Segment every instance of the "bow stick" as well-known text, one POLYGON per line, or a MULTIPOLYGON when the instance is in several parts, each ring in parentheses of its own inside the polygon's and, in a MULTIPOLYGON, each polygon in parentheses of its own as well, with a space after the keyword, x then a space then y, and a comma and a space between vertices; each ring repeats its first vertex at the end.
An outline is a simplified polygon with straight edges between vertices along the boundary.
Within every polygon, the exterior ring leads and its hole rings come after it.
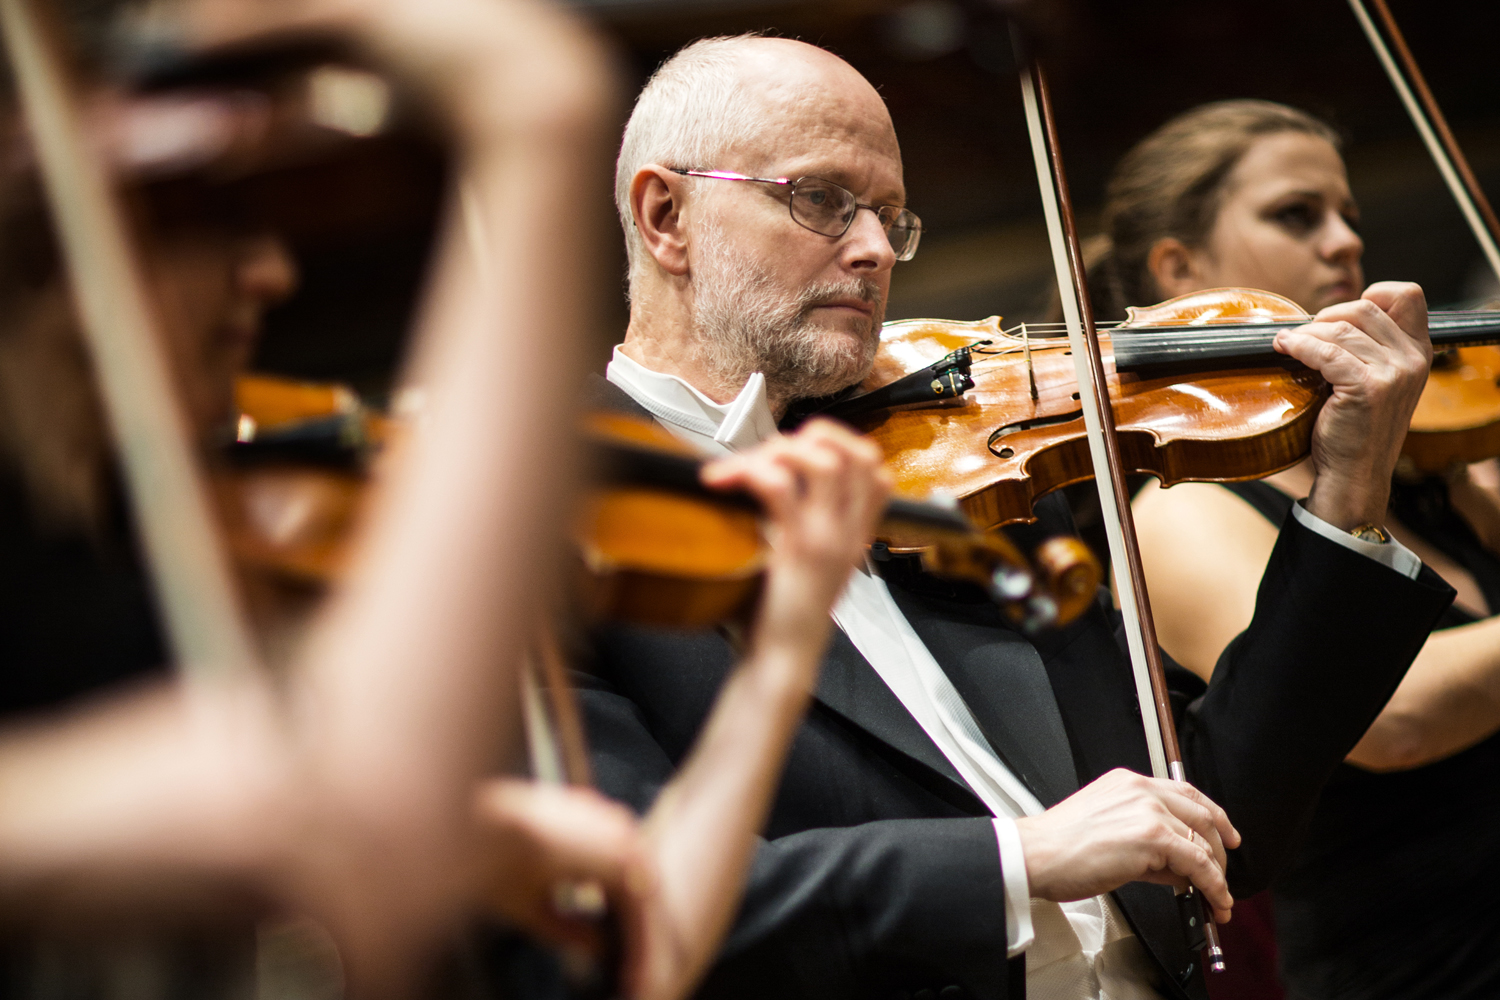
POLYGON ((86 136, 83 118, 67 75, 55 25, 44 25, 40 13, 25 0, 0 0, 0 23, 77 310, 131 502, 178 669, 194 677, 225 676, 255 668, 258 661, 214 521, 158 326, 103 157, 86 136))
POLYGON ((1500 223, 1455 138, 1385 0, 1371 0, 1405 70, 1404 76, 1362 0, 1347 0, 1354 14, 1409 115, 1496 276, 1500 278, 1500 223))
MULTIPOLYGON (((539 627, 521 673, 521 705, 529 759, 534 779, 545 784, 592 787, 592 773, 582 719, 561 647, 549 621, 539 627)), ((559 956, 573 1000, 609 1000, 619 994, 619 969, 621 958, 621 933, 616 915, 612 912, 603 887, 595 880, 564 881, 553 886, 553 906, 560 915, 590 921, 601 935, 602 950, 598 958, 564 951, 559 956)))
MULTIPOLYGON (((1104 369, 1073 209, 1061 155, 1047 77, 1039 59, 1028 58, 1018 32, 1013 32, 1028 129, 1065 321, 1070 343, 1088 440, 1127 638, 1145 735, 1154 777, 1187 782, 1145 582, 1104 369)), ((1208 968, 1219 973, 1226 967, 1214 923, 1199 894, 1191 887, 1182 895, 1183 910, 1193 942, 1202 931, 1208 968)))

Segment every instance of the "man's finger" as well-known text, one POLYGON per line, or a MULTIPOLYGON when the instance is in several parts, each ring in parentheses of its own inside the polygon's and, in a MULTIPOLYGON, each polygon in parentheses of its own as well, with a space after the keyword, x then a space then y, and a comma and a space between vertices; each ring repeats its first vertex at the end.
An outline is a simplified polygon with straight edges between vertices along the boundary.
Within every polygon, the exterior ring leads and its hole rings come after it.
POLYGON ((1283 330, 1275 337, 1274 346, 1277 351, 1291 357, 1323 375, 1329 383, 1346 385, 1355 384, 1363 377, 1366 361, 1357 357, 1331 338, 1320 336, 1312 328, 1313 324, 1291 330, 1283 330))
POLYGON ((1424 292, 1419 285, 1408 282, 1385 281, 1372 284, 1361 296, 1383 310, 1413 341, 1430 347, 1428 327, 1428 310, 1424 292))
POLYGON ((1241 841, 1240 835, 1229 819, 1222 807, 1193 785, 1183 782, 1170 782, 1169 791, 1174 798, 1185 801, 1201 814, 1203 822, 1190 822, 1193 827, 1206 836, 1214 834, 1230 847, 1238 847, 1241 841))
POLYGON ((1229 891, 1225 874, 1205 847, 1185 837, 1173 837, 1168 840, 1166 848, 1167 866, 1171 871, 1190 880, 1216 908, 1228 910, 1233 907, 1233 898, 1229 891))
POLYGON ((1395 322, 1393 318, 1371 300, 1360 299, 1330 306, 1320 311, 1309 325, 1318 326, 1325 324, 1339 325, 1344 324, 1375 345, 1390 350, 1406 349, 1412 342, 1412 337, 1395 322))
POLYGON ((1173 836, 1197 845, 1209 852, 1215 864, 1222 870, 1227 863, 1227 858, 1218 842, 1217 833, 1211 823, 1205 823, 1202 830, 1190 824, 1176 815, 1170 814, 1161 820, 1173 836))

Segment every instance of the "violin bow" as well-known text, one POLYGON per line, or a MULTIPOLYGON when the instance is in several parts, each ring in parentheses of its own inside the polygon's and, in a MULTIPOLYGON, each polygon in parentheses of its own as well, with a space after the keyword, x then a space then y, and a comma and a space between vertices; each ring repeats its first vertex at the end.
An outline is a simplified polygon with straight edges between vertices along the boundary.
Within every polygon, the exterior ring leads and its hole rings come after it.
POLYGON ((1398 95, 1495 274, 1500 278, 1500 223, 1449 126, 1385 0, 1371 0, 1391 43, 1387 44, 1362 0, 1348 0, 1350 7, 1398 95), (1391 54, 1392 45, 1400 62, 1391 54))
MULTIPOLYGON (((551 621, 542 621, 527 652, 521 676, 521 707, 529 759, 534 779, 545 784, 592 787, 593 782, 584 727, 562 649, 551 621)), ((559 915, 589 921, 598 928, 603 948, 597 957, 564 952, 559 955, 573 1000, 611 1000, 618 995, 622 943, 618 921, 602 886, 595 880, 564 880, 553 886, 553 905, 559 915)))
MULTIPOLYGON (((1013 27, 1024 107, 1065 322, 1080 393, 1080 399, 1126 633, 1144 731, 1154 777, 1187 782, 1146 585, 1103 362, 1068 184, 1062 159, 1047 76, 1039 58, 1029 54, 1020 35, 1013 27)), ((1178 897, 1192 942, 1203 936, 1207 968, 1218 973, 1226 968, 1213 917, 1192 887, 1178 897)))
POLYGON ((254 669, 259 660, 241 608, 225 551, 214 521, 157 321, 104 158, 87 136, 75 89, 67 74, 58 25, 46 22, 30 0, 0 0, 0 23, 82 329, 156 591, 177 669, 192 678, 226 677, 254 669))

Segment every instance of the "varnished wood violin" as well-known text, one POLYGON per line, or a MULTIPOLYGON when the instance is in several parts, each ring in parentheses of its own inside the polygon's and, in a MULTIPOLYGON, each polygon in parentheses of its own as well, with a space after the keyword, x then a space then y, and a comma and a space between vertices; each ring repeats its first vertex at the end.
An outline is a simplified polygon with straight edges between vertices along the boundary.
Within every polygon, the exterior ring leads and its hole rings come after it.
MULTIPOLYGON (((757 595, 765 551, 754 500, 745 494, 713 492, 699 484, 700 458, 660 427, 636 418, 615 414, 592 414, 584 428, 597 481, 575 522, 575 542, 585 571, 580 589, 594 615, 673 627, 703 627, 741 615, 757 595)), ((1053 537, 1025 555, 1002 533, 980 531, 955 508, 896 497, 887 506, 881 531, 901 535, 933 574, 978 585, 1022 630, 1033 631, 1069 623, 1092 602, 1102 573, 1096 559, 1076 537, 1053 537)))
MULTIPOLYGON (((1031 519, 1033 502, 1052 490, 1093 476, 1070 345, 1065 338, 1035 336, 1025 324, 1004 330, 996 316, 973 324, 916 319, 887 325, 873 371, 860 393, 823 410, 850 420, 882 444, 900 487, 914 495, 947 494, 984 528, 1031 519), (900 381, 927 387, 927 400, 870 409, 868 399, 900 381)), ((1187 481, 1234 481, 1260 478, 1290 466, 1307 456, 1313 425, 1326 392, 1321 376, 1273 351, 1276 331, 1309 321, 1299 306, 1277 295, 1242 289, 1215 289, 1182 296, 1152 307, 1130 309, 1129 319, 1103 335, 1108 386, 1126 472, 1156 475, 1167 485, 1187 481)), ((1450 414, 1449 431, 1473 431, 1469 439, 1424 429, 1414 434, 1408 451, 1429 463, 1461 460, 1463 446, 1483 457, 1494 432, 1482 418, 1467 426, 1461 399, 1458 405, 1429 404, 1429 415, 1450 414)), ((1500 312, 1432 312, 1428 326, 1439 349, 1500 340, 1500 312)))

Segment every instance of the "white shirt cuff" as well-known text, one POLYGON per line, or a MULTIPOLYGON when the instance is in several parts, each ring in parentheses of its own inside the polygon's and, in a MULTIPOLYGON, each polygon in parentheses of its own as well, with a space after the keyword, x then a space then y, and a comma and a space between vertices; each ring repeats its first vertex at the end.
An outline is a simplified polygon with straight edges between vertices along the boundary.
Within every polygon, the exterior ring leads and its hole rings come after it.
POLYGON ((1342 531, 1306 510, 1301 499, 1292 506, 1293 517, 1306 528, 1340 545, 1374 560, 1411 579, 1416 579, 1422 567, 1421 560, 1410 550, 1394 538, 1385 543, 1367 541, 1357 538, 1346 531, 1342 531))
POLYGON ((1029 884, 1020 836, 1014 820, 1008 817, 997 817, 993 819, 1004 884, 1006 924, 1006 958, 1012 958, 1024 952, 1033 942, 1035 937, 1030 908, 1029 884))

